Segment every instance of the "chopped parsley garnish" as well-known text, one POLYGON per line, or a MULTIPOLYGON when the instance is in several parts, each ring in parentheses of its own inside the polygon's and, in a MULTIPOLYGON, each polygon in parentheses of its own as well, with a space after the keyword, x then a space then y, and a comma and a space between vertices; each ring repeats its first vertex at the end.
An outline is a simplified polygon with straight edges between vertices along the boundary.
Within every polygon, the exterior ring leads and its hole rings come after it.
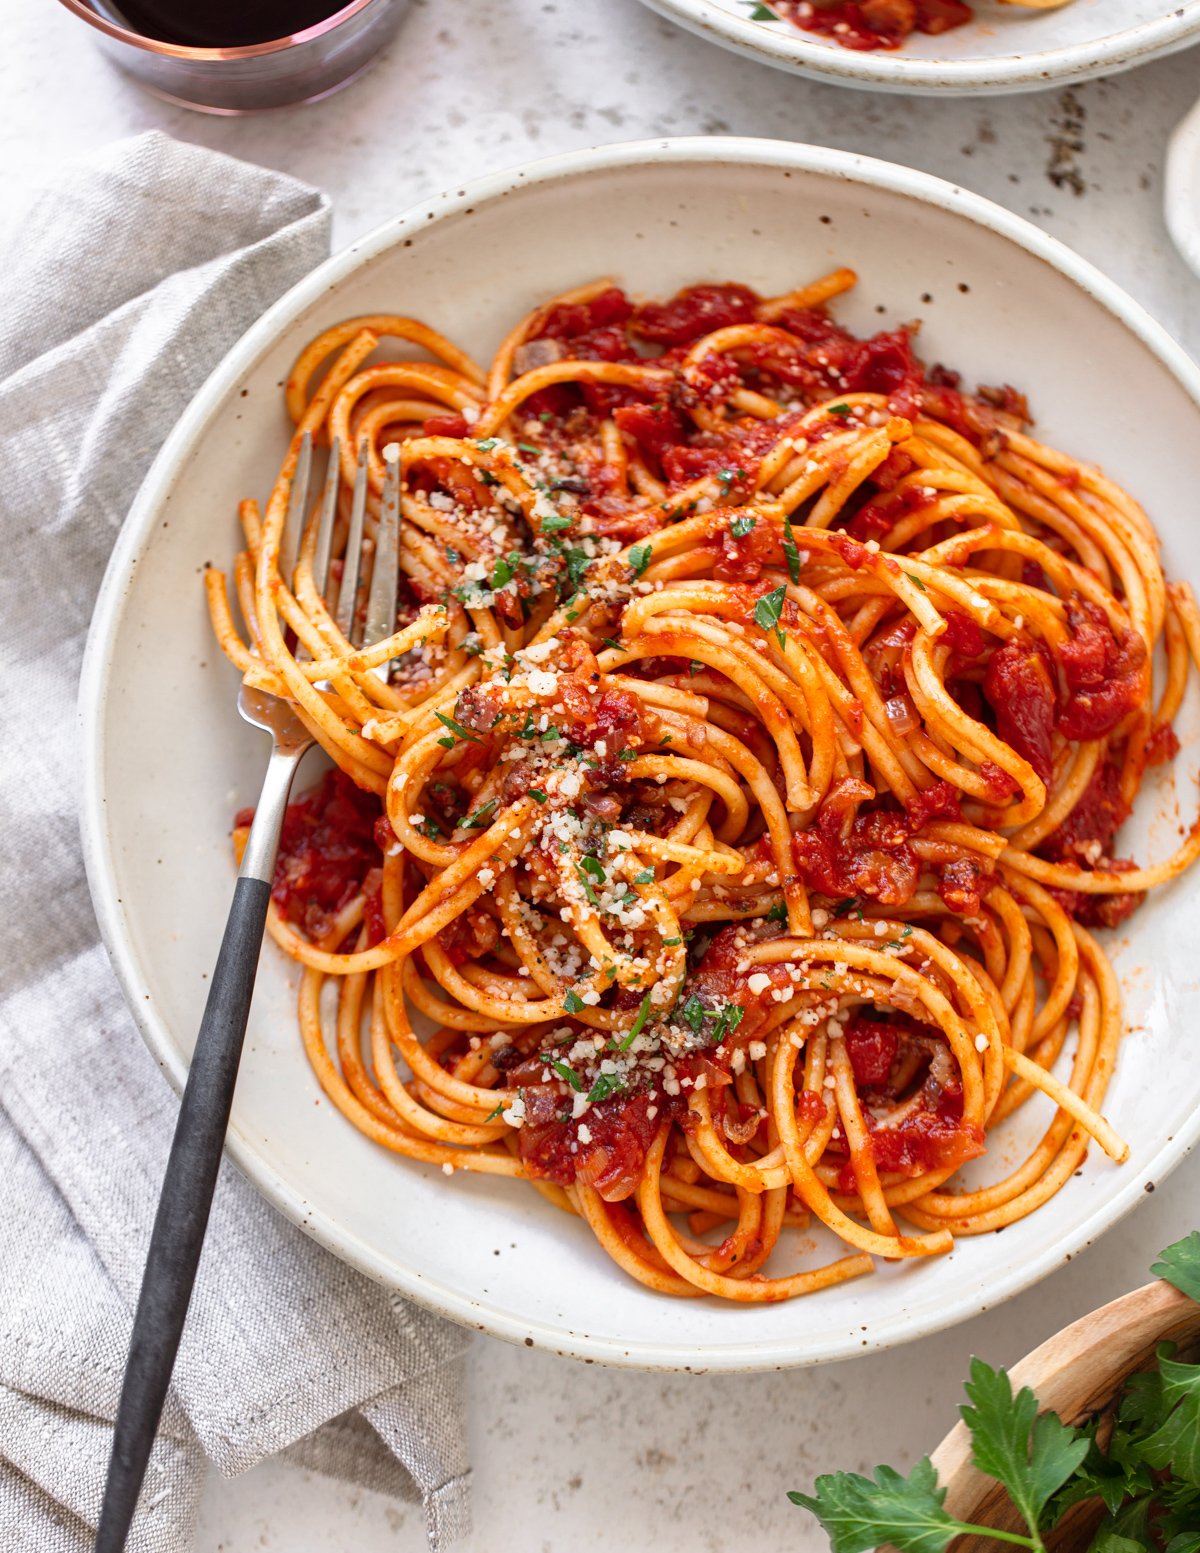
POLYGON ((597 1079, 588 1093, 587 1098, 589 1102, 596 1103, 604 1100, 614 1093, 625 1087, 625 1079, 620 1074, 601 1074, 597 1079))
POLYGON ((645 1025, 649 1016, 651 1005, 651 995, 648 991, 642 1000, 636 1017, 627 1036, 622 1041, 618 1049, 622 1052, 627 1052, 645 1025))
MULTIPOLYGON (((591 559, 583 548, 576 547, 564 549, 563 554, 567 578, 573 594, 578 592, 583 585, 585 573, 591 564, 591 559)), ((573 596, 567 600, 568 604, 573 604, 575 600, 573 596)))
POLYGON ((554 513, 547 516, 541 520, 541 533, 546 534, 551 534, 571 527, 573 519, 566 515, 554 513))
POLYGON ((546 793, 542 790, 534 788, 529 788, 529 795, 533 798, 540 804, 544 804, 548 801, 546 793))
POLYGON ((766 631, 776 628, 780 619, 786 594, 786 585, 781 586, 759 598, 754 608, 754 619, 759 626, 766 631))
POLYGON ((502 1101, 487 1115, 484 1122, 490 1122, 499 1118, 503 1113, 505 1108, 502 1101))
POLYGON ((542 1054, 540 1060, 552 1069, 576 1092, 582 1092, 584 1087, 583 1083, 579 1076, 569 1065, 547 1054, 542 1054))
POLYGON ((521 451, 536 457, 540 455, 541 450, 532 444, 524 442, 519 442, 516 447, 521 451))
POLYGON ((767 912, 765 920, 776 922, 786 922, 788 919, 788 912, 786 902, 780 901, 767 912))
POLYGON ((708 1012, 701 1000, 695 994, 691 994, 680 1009, 681 1016, 695 1034, 701 1031, 708 1012))
POLYGON ((730 1003, 725 1005, 719 1014, 714 1032, 714 1041, 718 1043, 723 1039, 725 1035, 730 1034, 738 1027, 744 1016, 744 1009, 739 1005, 730 1003))
POLYGON ((628 558, 629 563, 634 572, 635 577, 641 577, 650 563, 653 553, 652 546, 647 543, 636 545, 630 550, 628 558))
POLYGON ((487 817, 497 808, 498 798, 492 798, 482 805, 466 818, 463 823, 464 828, 479 828, 485 824, 487 817))
POLYGON ((910 581, 923 593, 927 592, 926 586, 917 575, 911 573, 905 572, 906 578, 910 581))
MULTIPOLYGON (((435 711, 435 718, 459 740, 466 740, 478 743, 483 742, 479 735, 440 711, 435 711)), ((438 744, 444 744, 447 742, 439 738, 438 744)), ((446 747, 452 746, 452 739, 446 747)))
POLYGON ((655 878, 655 871, 652 867, 644 870, 635 876, 633 883, 636 885, 642 885, 654 882, 655 878))
POLYGON ((580 997, 571 990, 565 995, 563 1007, 566 1013, 573 1014, 579 1013, 584 1009, 585 1005, 580 997))
POLYGON ((789 577, 793 584, 798 584, 800 580, 800 554, 795 539, 790 516, 784 519, 784 533, 783 550, 786 561, 789 577))
POLYGON ((731 535, 736 538, 744 537, 756 527, 756 519, 748 517, 740 516, 733 519, 729 526, 731 535))
POLYGON ((828 413, 841 417, 848 416, 852 413, 852 409, 847 403, 840 403, 829 407, 828 413))
POLYGON ((673 937, 671 938, 663 939, 662 942, 665 947, 675 947, 681 945, 683 941, 681 937, 673 937))
POLYGON ((619 651, 624 651, 622 643, 609 637, 603 637, 601 640, 603 645, 609 648, 619 651))
POLYGON ((518 552, 512 551, 506 556, 498 558, 494 565, 491 577, 491 586, 493 590, 499 590, 506 586, 513 578, 521 558, 518 552))

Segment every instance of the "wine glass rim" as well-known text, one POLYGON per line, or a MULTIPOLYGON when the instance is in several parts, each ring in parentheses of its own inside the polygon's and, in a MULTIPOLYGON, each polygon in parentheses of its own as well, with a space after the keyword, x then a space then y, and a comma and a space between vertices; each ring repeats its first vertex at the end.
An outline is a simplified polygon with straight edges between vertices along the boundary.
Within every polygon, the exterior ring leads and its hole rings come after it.
POLYGON ((287 48, 319 39, 379 0, 350 0, 321 21, 294 33, 260 43, 230 47, 197 47, 174 44, 144 35, 101 16, 91 7, 90 0, 59 0, 68 10, 112 39, 153 54, 190 61, 226 61, 263 56, 282 51, 287 48))

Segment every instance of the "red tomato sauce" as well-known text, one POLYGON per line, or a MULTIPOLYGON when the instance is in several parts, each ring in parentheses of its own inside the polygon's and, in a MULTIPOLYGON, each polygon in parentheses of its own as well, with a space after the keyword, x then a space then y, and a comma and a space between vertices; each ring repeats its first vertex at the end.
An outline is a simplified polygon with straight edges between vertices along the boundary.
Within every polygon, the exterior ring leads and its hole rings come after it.
MULTIPOLYGON (((934 1031, 903 1014, 890 1013, 886 1019, 865 1012, 854 1016, 845 1029, 845 1041, 858 1089, 865 1103, 863 1112, 877 1169, 906 1175, 963 1163, 985 1152, 982 1129, 962 1122, 962 1089, 958 1081, 939 1082, 931 1069, 925 1072, 934 1031), (898 1122, 889 1122, 886 1103, 900 1101, 902 1093, 908 1091, 918 1082, 915 1105, 907 1104, 898 1122), (871 1106, 884 1107, 878 1118, 871 1106)), ((844 1190, 854 1190, 854 1168, 847 1164, 840 1183, 844 1190)))
POLYGON ((804 30, 829 37, 841 46, 857 52, 899 48, 915 31, 936 36, 971 21, 973 13, 964 0, 779 0, 772 9, 804 30))
POLYGON ((570 1120, 571 1095, 565 1086, 543 1085, 522 1089, 526 1105, 526 1120, 518 1135, 519 1154, 530 1174, 566 1185, 576 1182, 594 1187, 605 1200, 614 1203, 630 1196, 638 1183, 647 1152, 659 1128, 673 1111, 663 1096, 652 1102, 648 1091, 642 1090, 593 1103, 581 1120, 586 1125, 590 1142, 579 1142, 580 1122, 570 1120))
MULTIPOLYGON (((382 854, 375 829, 384 815, 377 795, 359 789, 348 776, 335 768, 287 808, 272 886, 272 898, 284 918, 313 941, 326 936, 339 912, 368 884, 377 900, 382 854)), ((255 810, 244 809, 235 816, 235 828, 251 824, 255 810)))

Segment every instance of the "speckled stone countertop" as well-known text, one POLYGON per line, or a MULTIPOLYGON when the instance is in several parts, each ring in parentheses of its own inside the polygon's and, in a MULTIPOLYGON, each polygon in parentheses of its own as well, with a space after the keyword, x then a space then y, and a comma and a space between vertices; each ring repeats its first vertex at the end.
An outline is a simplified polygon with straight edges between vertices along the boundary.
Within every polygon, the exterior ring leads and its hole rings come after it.
MULTIPOLYGON (((1147 306, 1193 354, 1200 355, 1200 285, 1171 250, 1160 208, 1165 139, 1200 91, 1200 49, 1120 77, 1033 96, 958 101, 875 96, 812 84, 736 58, 678 30, 629 0, 414 0, 396 43, 370 75, 321 105, 245 120, 207 118, 159 103, 112 73, 94 52, 85 28, 48 0, 4 0, 4 89, 0 96, 0 150, 10 186, 39 164, 151 127, 287 171, 328 189, 336 204, 335 243, 343 244, 422 196, 467 177, 541 155, 607 141, 673 134, 744 134, 822 143, 903 162, 960 183, 1029 217, 1100 266, 1147 306)), ((1140 1283, 1157 1249, 1196 1225, 1200 1159, 1193 1158, 1101 1243, 1034 1290, 946 1335, 850 1363, 778 1375, 673 1378, 612 1372, 478 1339, 471 1360, 476 1529, 462 1552, 729 1552, 747 1542, 815 1553, 827 1543, 814 1523, 784 1498, 823 1469, 911 1463, 952 1425, 968 1356, 976 1351, 1006 1364, 1094 1305, 1140 1283)), ((424 1548, 421 1511, 282 1466, 265 1465, 232 1482, 209 1479, 197 1553, 384 1553, 424 1548)))

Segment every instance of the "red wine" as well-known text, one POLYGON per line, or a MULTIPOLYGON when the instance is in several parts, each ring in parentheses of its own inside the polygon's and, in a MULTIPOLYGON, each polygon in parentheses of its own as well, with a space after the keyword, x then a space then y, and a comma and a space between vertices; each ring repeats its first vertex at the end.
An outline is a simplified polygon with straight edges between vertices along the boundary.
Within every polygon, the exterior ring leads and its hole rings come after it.
POLYGON ((174 44, 195 47, 235 47, 273 41, 313 26, 344 8, 350 0, 108 0, 108 7, 114 16, 145 37, 174 44))

